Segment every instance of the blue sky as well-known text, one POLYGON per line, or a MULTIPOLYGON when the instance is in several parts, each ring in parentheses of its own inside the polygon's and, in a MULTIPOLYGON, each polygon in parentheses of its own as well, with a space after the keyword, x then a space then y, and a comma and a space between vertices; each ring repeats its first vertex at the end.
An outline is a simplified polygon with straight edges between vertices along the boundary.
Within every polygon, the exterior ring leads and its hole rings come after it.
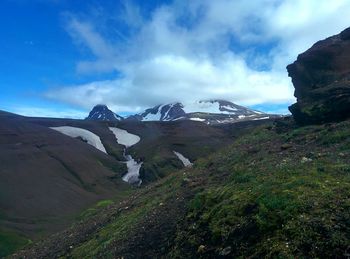
POLYGON ((1 92, 0 109, 26 115, 83 118, 95 104, 104 103, 116 112, 123 114, 137 112, 154 105, 165 102, 181 101, 185 103, 205 99, 221 98, 268 112, 286 113, 288 105, 294 102, 293 88, 286 72, 285 67, 316 41, 340 32, 349 25, 345 18, 350 11, 350 2, 346 0, 267 0, 255 1, 233 0, 154 1, 103 0, 3 0, 0 9, 0 86, 1 92))

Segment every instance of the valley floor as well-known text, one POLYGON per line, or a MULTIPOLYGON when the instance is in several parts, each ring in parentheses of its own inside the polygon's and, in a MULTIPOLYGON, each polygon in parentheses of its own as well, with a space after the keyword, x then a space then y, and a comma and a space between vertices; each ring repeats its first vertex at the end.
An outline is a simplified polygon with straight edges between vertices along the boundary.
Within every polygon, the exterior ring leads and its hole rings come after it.
POLYGON ((173 173, 155 183, 136 191, 126 200, 108 203, 104 208, 91 210, 81 216, 80 220, 70 228, 38 243, 28 246, 26 250, 14 254, 12 258, 188 258, 222 258, 226 257, 257 258, 348 258, 350 254, 350 121, 316 126, 296 127, 290 119, 282 119, 275 123, 269 122, 249 131, 236 139, 232 145, 206 158, 197 160, 193 166, 173 173))

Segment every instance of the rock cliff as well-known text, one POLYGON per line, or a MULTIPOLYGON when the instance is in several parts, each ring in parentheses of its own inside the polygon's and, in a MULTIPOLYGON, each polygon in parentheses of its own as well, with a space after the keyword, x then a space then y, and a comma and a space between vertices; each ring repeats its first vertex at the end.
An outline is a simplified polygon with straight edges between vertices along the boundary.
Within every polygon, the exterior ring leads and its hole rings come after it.
POLYGON ((350 27, 339 34, 318 42, 305 52, 299 55, 296 61, 287 67, 289 75, 292 79, 295 89, 295 95, 297 102, 288 108, 298 124, 315 124, 333 121, 339 121, 350 117, 350 27))

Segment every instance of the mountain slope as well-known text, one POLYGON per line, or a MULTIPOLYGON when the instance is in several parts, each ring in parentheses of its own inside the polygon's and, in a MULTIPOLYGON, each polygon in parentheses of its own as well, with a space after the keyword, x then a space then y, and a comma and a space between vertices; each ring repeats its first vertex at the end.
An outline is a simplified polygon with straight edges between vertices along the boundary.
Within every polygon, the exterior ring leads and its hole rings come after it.
POLYGON ((234 144, 208 158, 197 161, 193 168, 179 171, 144 189, 136 192, 133 196, 121 203, 116 203, 61 233, 33 246, 31 250, 24 251, 14 257, 21 257, 25 256, 38 258, 62 256, 73 258, 96 257, 132 258, 137 257, 157 258, 161 257, 178 258, 249 257, 277 257, 281 258, 302 257, 342 258, 348 251, 350 224, 349 183, 350 135, 350 121, 325 125, 296 128, 290 121, 280 121, 276 124, 268 123, 247 132, 236 139, 234 144))
POLYGON ((164 177, 183 167, 181 160, 175 155, 174 151, 179 152, 194 161, 230 143, 231 137, 227 130, 211 127, 201 123, 189 121, 170 122, 165 124, 160 122, 149 122, 145 123, 130 121, 117 122, 25 117, 7 113, 1 111, 0 116, 0 182, 1 193, 0 200, 0 249, 8 253, 28 243, 28 239, 36 241, 39 235, 44 237, 51 233, 58 231, 74 220, 74 216, 80 213, 85 208, 107 198, 121 197, 129 192, 129 185, 124 184, 121 180, 126 170, 125 164, 118 163, 124 160, 123 147, 117 143, 115 137, 108 127, 116 127, 125 129, 141 137, 141 142, 127 151, 136 159, 144 161, 140 174, 144 185, 164 177), (101 152, 95 147, 79 138, 75 139, 50 129, 52 127, 57 128, 78 128, 92 133, 99 137, 103 146, 109 155, 101 152), (12 244, 17 244, 11 249, 12 244))
MULTIPOLYGON (((43 126, 28 122, 26 118, 8 113, 0 112, 0 218, 0 236, 4 233, 9 233, 23 235, 30 239, 34 239, 41 235, 54 232, 71 223, 73 215, 103 199, 109 198, 129 188, 121 179, 121 175, 124 170, 124 165, 80 140, 71 138, 60 133, 43 126)), ((3 238, 0 238, 0 248, 2 243, 3 238)))
MULTIPOLYGON (((212 152, 232 142, 232 137, 231 130, 223 129, 220 127, 213 127, 193 121, 184 120, 165 123, 157 121, 142 122, 127 120, 117 122, 62 119, 34 118, 24 118, 29 122, 47 127, 60 127, 65 126, 76 127, 88 130, 100 137, 103 145, 106 149, 107 153, 119 161, 124 161, 124 147, 118 144, 115 137, 109 129, 109 127, 116 127, 127 131, 140 137, 141 141, 131 148, 128 148, 127 153, 131 155, 138 161, 143 162, 140 172, 142 180, 144 184, 151 182, 163 177, 168 174, 183 167, 182 163, 174 153, 176 151, 193 161, 201 157, 206 156, 212 152)), ((260 121, 250 122, 253 123, 260 123, 260 121)))
POLYGON ((140 159, 143 163, 140 173, 144 183, 148 183, 159 179, 179 169, 183 168, 183 164, 174 153, 174 151, 181 153, 192 162, 213 152, 231 143, 233 139, 229 131, 224 130, 219 127, 212 127, 205 124, 187 120, 179 121, 174 121, 165 123, 161 122, 133 122, 125 120, 125 121, 118 123, 118 127, 126 130, 141 137, 141 141, 127 151, 134 157, 140 159))

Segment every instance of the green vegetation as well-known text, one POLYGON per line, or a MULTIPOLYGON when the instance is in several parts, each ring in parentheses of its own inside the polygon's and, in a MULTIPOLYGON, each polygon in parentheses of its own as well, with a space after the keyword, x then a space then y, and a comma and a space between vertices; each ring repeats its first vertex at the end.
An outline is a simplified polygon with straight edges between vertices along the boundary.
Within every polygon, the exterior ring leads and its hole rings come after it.
POLYGON ((157 155, 152 158, 152 162, 146 163, 144 163, 141 169, 140 173, 140 177, 146 182, 153 182, 160 179, 165 177, 166 176, 183 167, 183 166, 180 160, 176 158, 164 156, 164 157, 157 155))
POLYGON ((235 257, 275 257, 279 258, 306 257, 343 257, 348 253, 350 238, 350 180, 349 147, 350 139, 349 122, 322 126, 311 126, 297 129, 279 135, 270 127, 262 127, 249 134, 242 137, 232 146, 223 152, 217 153, 209 159, 198 164, 196 170, 211 177, 208 187, 198 193, 190 203, 185 225, 178 233, 176 245, 171 253, 175 257, 188 257, 198 255, 209 257, 228 254, 235 257))
POLYGON ((196 185, 191 189, 195 195, 193 199, 189 200, 187 214, 175 233, 175 242, 168 252, 168 256, 182 258, 223 256, 228 255, 236 257, 275 257, 279 258, 306 257, 324 257, 343 256, 347 251, 350 240, 350 166, 349 162, 350 122, 298 128, 278 134, 273 125, 265 125, 237 139, 233 145, 205 159, 199 159, 194 168, 186 173, 187 178, 181 177, 181 172, 174 174, 157 185, 155 192, 145 193, 134 208, 123 213, 100 231, 96 237, 73 250, 72 256, 77 258, 87 256, 106 255, 103 251, 113 243, 121 243, 126 238, 131 238, 132 229, 161 202, 165 202, 164 189, 169 190, 168 195, 182 188, 181 181, 194 182, 201 178, 201 185, 196 185))
POLYGON ((90 258, 101 257, 105 258, 134 257, 157 258, 216 258, 222 256, 237 258, 341 258, 349 256, 350 231, 350 120, 340 123, 296 128, 286 127, 281 130, 280 126, 270 123, 256 128, 237 138, 234 144, 206 158, 198 159, 193 168, 174 172, 153 184, 130 193, 129 198, 119 202, 104 201, 82 214, 82 222, 86 221, 86 225, 100 224, 95 230, 69 248, 62 248, 63 254, 70 258, 90 258), (99 218, 107 214, 109 220, 98 223, 99 218))
POLYGON ((123 153, 124 147, 123 147, 119 145, 111 145, 111 144, 107 142, 103 142, 103 144, 108 154, 112 156, 117 160, 119 161, 123 161, 125 159, 123 155, 123 153))
POLYGON ((20 249, 27 245, 31 243, 31 241, 24 237, 12 231, 2 230, 0 228, 0 258, 7 256, 19 249, 20 249))
POLYGON ((94 207, 89 208, 81 213, 78 217, 78 220, 83 220, 88 218, 92 216, 97 214, 100 210, 114 203, 112 200, 101 200, 103 201, 99 201, 94 207))
MULTIPOLYGON (((146 195, 139 196, 132 205, 119 208, 120 212, 111 222, 107 224, 96 233, 93 238, 81 244, 73 249, 70 254, 73 258, 87 258, 101 256, 104 258, 114 258, 110 247, 121 242, 132 233, 137 230, 139 223, 143 220, 156 209, 168 201, 174 194, 175 190, 178 190, 180 185, 180 179, 177 174, 167 178, 159 185, 151 191, 145 193, 146 195)), ((110 201, 104 201, 99 203, 105 205, 111 205, 110 201)), ((139 193, 145 194, 143 190, 139 193)))

